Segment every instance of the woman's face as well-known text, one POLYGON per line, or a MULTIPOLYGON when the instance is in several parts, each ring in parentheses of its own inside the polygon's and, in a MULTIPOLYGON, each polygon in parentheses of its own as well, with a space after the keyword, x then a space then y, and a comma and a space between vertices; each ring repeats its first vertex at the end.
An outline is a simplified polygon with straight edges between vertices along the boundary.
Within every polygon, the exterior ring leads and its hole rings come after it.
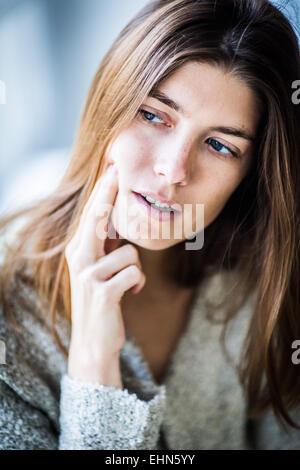
POLYGON ((113 142, 108 152, 108 160, 116 162, 118 167, 119 189, 111 219, 114 227, 123 238, 142 247, 154 250, 165 249, 182 241, 207 227, 220 213, 231 195, 243 179, 250 167, 253 156, 253 143, 259 119, 258 108, 252 91, 244 84, 236 78, 211 65, 189 62, 178 69, 157 87, 162 96, 168 97, 169 101, 162 102, 159 97, 147 96, 136 116, 113 142), (146 206, 136 198, 135 193, 154 193, 169 201, 173 200, 173 207, 181 210, 170 220, 170 213, 165 213, 166 219, 161 221, 157 216, 162 212, 148 206, 155 218, 150 217, 146 206), (181 233, 173 230, 181 228, 181 233))

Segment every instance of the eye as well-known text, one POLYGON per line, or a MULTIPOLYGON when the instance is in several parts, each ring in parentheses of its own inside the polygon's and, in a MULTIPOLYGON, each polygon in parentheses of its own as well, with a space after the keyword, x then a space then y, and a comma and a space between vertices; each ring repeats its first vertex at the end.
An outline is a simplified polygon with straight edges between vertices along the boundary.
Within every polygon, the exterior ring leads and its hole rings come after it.
POLYGON ((160 117, 155 114, 152 113, 144 109, 139 109, 138 114, 139 112, 142 116, 142 119, 145 121, 156 124, 155 123, 153 119, 154 118, 156 118, 160 120, 160 122, 164 122, 160 117))
POLYGON ((225 157, 226 158, 240 158, 238 154, 227 147, 225 146, 217 140, 215 139, 210 138, 205 142, 213 142, 209 144, 217 153, 225 157), (224 148, 226 150, 225 154, 224 152, 220 152, 220 148, 224 148))
MULTIPOLYGON (((222 144, 222 143, 215 139, 209 138, 206 142, 210 141, 213 143, 209 144, 213 149, 214 149, 216 153, 222 156, 226 159, 227 158, 235 158, 239 159, 240 157, 237 153, 222 144), (222 148, 222 147, 227 151, 225 152, 220 152, 220 148, 222 148)), ((154 125, 159 124, 164 122, 162 118, 161 118, 155 114, 148 111, 142 108, 138 110, 138 113, 142 115, 142 119, 147 122, 154 125), (161 121, 159 122, 155 122, 154 120, 155 118, 159 120, 161 121)), ((167 124, 164 125, 168 126, 167 124)))

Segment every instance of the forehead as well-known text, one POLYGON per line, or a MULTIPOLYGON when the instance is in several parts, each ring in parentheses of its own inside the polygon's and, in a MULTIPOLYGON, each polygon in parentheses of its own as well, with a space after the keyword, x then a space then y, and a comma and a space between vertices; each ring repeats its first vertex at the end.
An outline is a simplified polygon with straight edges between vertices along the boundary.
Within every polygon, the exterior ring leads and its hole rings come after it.
POLYGON ((209 119, 213 119, 216 125, 216 116, 224 125, 224 118, 227 125, 238 125, 244 127, 253 132, 257 123, 258 113, 256 98, 252 90, 240 79, 218 67, 208 64, 193 61, 186 63, 172 73, 173 74, 159 84, 158 89, 166 94, 180 105, 180 112, 188 119, 192 119, 196 117, 209 119))

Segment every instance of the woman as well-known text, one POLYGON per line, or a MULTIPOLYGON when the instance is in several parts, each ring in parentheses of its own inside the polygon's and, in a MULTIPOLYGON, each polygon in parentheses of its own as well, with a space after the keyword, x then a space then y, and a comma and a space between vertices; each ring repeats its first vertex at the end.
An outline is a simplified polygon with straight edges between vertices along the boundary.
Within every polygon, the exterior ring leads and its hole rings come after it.
POLYGON ((89 90, 70 164, 56 191, 46 199, 2 221, 3 227, 20 214, 29 217, 14 243, 7 244, 2 269, 2 299, 1 334, 6 343, 7 364, 1 365, 1 395, 4 405, 0 414, 2 448, 101 449, 206 449, 299 448, 299 371, 292 357, 294 341, 300 338, 299 307, 299 108, 292 98, 294 82, 300 77, 299 47, 294 30, 284 15, 266 0, 155 0, 148 3, 122 31, 102 61, 89 90), (231 328, 227 349, 224 335, 230 323, 231 328), (186 244, 196 236, 196 243, 186 244))

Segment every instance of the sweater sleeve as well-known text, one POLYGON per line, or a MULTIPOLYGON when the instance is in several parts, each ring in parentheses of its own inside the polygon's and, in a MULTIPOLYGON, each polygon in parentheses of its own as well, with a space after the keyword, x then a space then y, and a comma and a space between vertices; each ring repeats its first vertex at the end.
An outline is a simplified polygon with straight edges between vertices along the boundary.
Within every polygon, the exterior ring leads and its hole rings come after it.
POLYGON ((138 397, 136 393, 130 393, 126 387, 122 390, 115 387, 87 382, 72 378, 68 374, 64 374, 61 380, 60 423, 59 450, 80 450, 86 449, 101 450, 126 450, 139 449, 154 450, 158 448, 159 432, 165 405, 165 386, 157 386, 157 392, 147 396, 148 400, 144 400, 138 397))
POLYGON ((131 394, 125 389, 121 390, 114 387, 78 381, 64 374, 61 381, 60 420, 60 433, 43 410, 37 408, 21 398, 6 382, 0 381, 0 450, 96 450, 147 449, 154 450, 158 449, 159 431, 162 418, 163 404, 165 397, 164 388, 148 402, 139 399, 136 394, 131 394))
POLYGON ((31 405, 20 397, 15 391, 4 382, 0 380, 0 450, 53 450, 57 449, 58 435, 54 427, 49 419, 43 411, 31 405))

